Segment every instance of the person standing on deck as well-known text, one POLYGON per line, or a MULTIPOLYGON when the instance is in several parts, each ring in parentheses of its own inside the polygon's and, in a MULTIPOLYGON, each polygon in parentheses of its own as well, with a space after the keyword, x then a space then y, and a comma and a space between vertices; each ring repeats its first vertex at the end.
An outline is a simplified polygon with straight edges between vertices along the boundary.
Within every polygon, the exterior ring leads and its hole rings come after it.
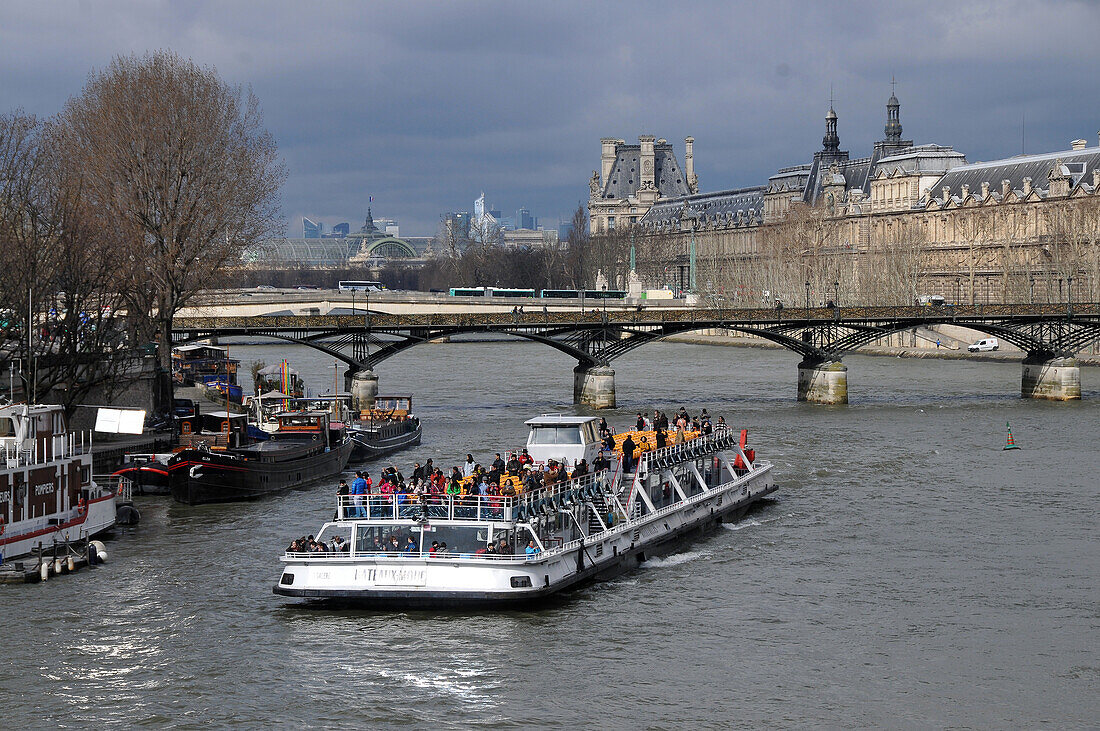
POLYGON ((357 471, 355 479, 351 482, 350 490, 354 504, 354 513, 355 517, 364 517, 363 504, 363 495, 367 493, 368 489, 368 483, 364 478, 362 472, 357 471))
POLYGON ((622 445, 623 463, 624 473, 630 473, 634 471, 634 453, 636 446, 630 435, 628 434, 622 445))

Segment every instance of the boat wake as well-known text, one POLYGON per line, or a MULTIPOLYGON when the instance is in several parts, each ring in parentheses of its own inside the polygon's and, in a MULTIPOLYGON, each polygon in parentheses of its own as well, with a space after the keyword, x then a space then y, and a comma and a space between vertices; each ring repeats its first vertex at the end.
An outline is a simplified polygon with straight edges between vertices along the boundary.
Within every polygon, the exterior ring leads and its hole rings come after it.
POLYGON ((737 523, 724 523, 723 528, 732 531, 738 531, 746 528, 763 525, 762 523, 754 519, 751 519, 747 521, 741 521, 737 523))
POLYGON ((700 558, 710 557, 710 553, 705 551, 689 551, 662 557, 656 557, 648 559, 639 566, 642 568, 659 568, 676 566, 681 565, 700 558))

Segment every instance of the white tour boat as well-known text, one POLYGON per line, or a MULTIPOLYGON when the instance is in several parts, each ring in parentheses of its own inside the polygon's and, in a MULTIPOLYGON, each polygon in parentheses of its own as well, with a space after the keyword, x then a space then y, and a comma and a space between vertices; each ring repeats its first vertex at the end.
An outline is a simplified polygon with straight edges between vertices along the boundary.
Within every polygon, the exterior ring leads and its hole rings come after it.
MULTIPOLYGON (((709 435, 690 436, 684 443, 640 453, 634 470, 626 473, 616 453, 608 468, 515 496, 379 495, 338 497, 334 520, 325 523, 315 540, 327 546, 343 544, 342 550, 283 554, 284 569, 273 591, 279 595, 332 602, 394 607, 493 606, 531 602, 587 581, 609 578, 676 547, 686 539, 742 515, 754 503, 775 490, 770 462, 754 459, 755 453, 745 447, 745 434, 723 428, 709 435), (499 545, 503 539, 505 551, 486 551, 488 544, 499 545), (431 543, 446 544, 446 552, 428 550, 431 543)), ((526 448, 537 464, 551 460, 591 460, 601 449, 595 417, 544 416, 527 422, 532 431, 526 448)))
POLYGON ((63 406, 55 405, 19 405, 0 407, 0 505, 0 556, 5 560, 27 555, 40 546, 49 547, 53 544, 89 538, 112 528, 116 521, 116 494, 96 484, 92 477, 91 434, 68 432, 63 406))

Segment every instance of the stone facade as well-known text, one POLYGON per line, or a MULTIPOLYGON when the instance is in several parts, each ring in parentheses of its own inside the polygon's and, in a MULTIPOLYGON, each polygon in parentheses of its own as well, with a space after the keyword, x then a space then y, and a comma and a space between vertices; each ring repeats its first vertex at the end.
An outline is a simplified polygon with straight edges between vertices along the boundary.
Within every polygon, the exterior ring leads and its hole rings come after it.
POLYGON ((811 283, 810 299, 820 304, 843 287, 850 299, 874 299, 883 288, 894 288, 899 305, 918 294, 940 294, 952 302, 1100 300, 1100 147, 1087 147, 1084 140, 1074 140, 1068 150, 970 164, 952 147, 901 140, 900 104, 893 95, 887 105, 886 135, 866 157, 853 159, 840 147, 837 114, 830 106, 822 148, 808 163, 782 168, 762 186, 703 194, 691 189, 677 195, 674 187, 665 195, 637 181, 637 190, 622 196, 616 172, 650 148, 623 145, 621 140, 604 140, 604 176, 593 176, 590 210, 594 234, 634 222, 638 236, 660 237, 669 262, 684 261, 692 241, 696 247, 701 289, 707 283, 725 299, 734 291, 745 300, 781 292, 787 301, 802 302, 803 279, 811 283), (761 273, 768 268, 789 270, 784 284, 779 273, 761 273))
POLYGON ((698 181, 694 169, 692 136, 685 139, 685 166, 681 167, 670 144, 665 140, 642 134, 637 145, 628 144, 622 139, 602 138, 601 169, 593 171, 590 181, 589 215, 591 230, 595 233, 602 233, 638 223, 655 203, 661 200, 683 196, 698 192, 698 181))

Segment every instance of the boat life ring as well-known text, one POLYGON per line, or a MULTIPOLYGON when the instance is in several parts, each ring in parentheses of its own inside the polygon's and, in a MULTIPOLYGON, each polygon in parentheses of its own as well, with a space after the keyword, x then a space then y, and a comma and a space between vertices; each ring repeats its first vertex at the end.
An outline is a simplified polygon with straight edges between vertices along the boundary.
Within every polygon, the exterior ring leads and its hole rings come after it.
POLYGON ((83 513, 86 511, 87 507, 86 503, 83 497, 78 500, 77 508, 79 513, 83 513))
POLYGON ((5 522, 4 518, 0 515, 0 535, 1 537, 4 533, 5 529, 5 522))

